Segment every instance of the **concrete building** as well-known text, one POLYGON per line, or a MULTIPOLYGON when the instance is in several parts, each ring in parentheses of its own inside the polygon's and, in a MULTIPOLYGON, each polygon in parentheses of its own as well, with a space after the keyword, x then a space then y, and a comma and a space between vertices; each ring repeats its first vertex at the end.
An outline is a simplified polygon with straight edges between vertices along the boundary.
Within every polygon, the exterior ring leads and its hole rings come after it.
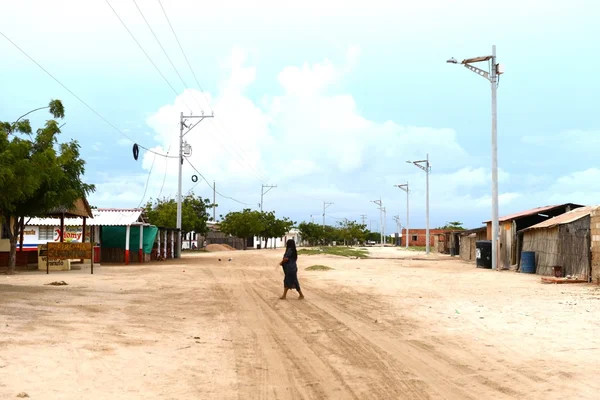
MULTIPOLYGON (((426 229, 412 229, 412 227, 409 231, 409 246, 418 246, 422 247, 426 246, 426 229)), ((440 229, 430 229, 430 245, 432 249, 439 243, 444 243, 446 239, 445 234, 451 231, 440 229)), ((400 245, 405 246, 406 235, 401 236, 400 245)))

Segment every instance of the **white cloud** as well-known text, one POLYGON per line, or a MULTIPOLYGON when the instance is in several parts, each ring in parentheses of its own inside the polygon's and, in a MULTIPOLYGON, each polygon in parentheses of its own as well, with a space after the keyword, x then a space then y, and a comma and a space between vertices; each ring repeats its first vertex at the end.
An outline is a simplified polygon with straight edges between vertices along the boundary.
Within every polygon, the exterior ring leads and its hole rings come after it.
MULTIPOLYGON (((476 224, 486 218, 491 202, 490 192, 491 176, 489 169, 479 166, 458 142, 456 131, 446 128, 404 126, 398 121, 372 121, 361 115, 353 96, 339 89, 358 60, 359 49, 351 47, 343 65, 339 66, 328 60, 283 68, 276 78, 283 92, 255 100, 246 93, 255 82, 257 69, 247 65, 248 54, 236 47, 224 65, 229 75, 215 95, 188 89, 171 103, 161 107, 148 117, 147 122, 159 144, 153 150, 176 154, 180 113, 201 115, 202 110, 208 111, 207 100, 212 105, 216 118, 207 118, 185 136, 185 140, 192 145, 193 154, 189 159, 211 184, 215 179, 219 191, 253 207, 259 203, 261 180, 279 185, 265 196, 265 209, 274 209, 297 220, 308 219, 309 215, 321 212, 323 200, 336 203, 328 212, 333 215, 356 218, 363 213, 377 214, 370 201, 381 196, 391 215, 398 212, 403 216, 404 196, 392 185, 411 181, 411 208, 418 222, 424 213, 425 174, 405 161, 423 159, 428 153, 432 168, 430 179, 430 201, 433 225, 458 217, 476 224)), ((560 200, 558 193, 583 193, 590 182, 600 182, 600 170, 594 169, 566 175, 553 183, 550 177, 512 174, 499 168, 501 214, 560 200), (525 194, 528 186, 543 182, 535 193, 525 194)), ((177 161, 144 153, 141 162, 144 171, 152 171, 146 198, 176 194, 177 185, 177 161)), ((132 204, 140 201, 147 177, 145 173, 124 177, 107 177, 94 202, 128 201, 132 204)), ((183 167, 184 193, 192 188, 199 194, 212 197, 212 190, 200 177, 200 183, 194 184, 190 177, 197 174, 186 162, 183 167)), ((226 199, 218 198, 219 215, 244 206, 226 199)), ((525 142, 534 143, 538 139, 526 138, 525 142)), ((188 127, 196 121, 189 119, 188 127)))

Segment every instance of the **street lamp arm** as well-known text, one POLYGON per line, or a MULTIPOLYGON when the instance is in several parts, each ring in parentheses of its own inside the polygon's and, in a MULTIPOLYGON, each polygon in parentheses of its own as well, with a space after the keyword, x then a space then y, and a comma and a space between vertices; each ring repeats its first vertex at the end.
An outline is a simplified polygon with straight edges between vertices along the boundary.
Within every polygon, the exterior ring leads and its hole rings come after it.
POLYGON ((474 66, 467 63, 464 64, 464 66, 471 71, 483 77, 488 80, 490 80, 490 78, 489 73, 479 68, 474 66))

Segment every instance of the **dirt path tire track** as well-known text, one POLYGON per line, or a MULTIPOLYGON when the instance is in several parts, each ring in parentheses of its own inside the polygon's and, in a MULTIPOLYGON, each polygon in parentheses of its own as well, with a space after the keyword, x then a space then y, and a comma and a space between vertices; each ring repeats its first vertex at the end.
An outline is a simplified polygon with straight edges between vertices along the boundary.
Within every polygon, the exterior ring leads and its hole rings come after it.
POLYGON ((252 322, 245 318, 243 311, 245 306, 237 302, 232 298, 210 268, 202 268, 201 270, 207 280, 214 283, 211 288, 214 298, 227 301, 229 314, 232 320, 229 325, 235 358, 236 370, 238 378, 238 399, 254 399, 261 400, 270 398, 268 368, 266 356, 260 343, 262 339, 252 327, 252 322))
MULTIPOLYGON (((490 357, 482 360, 480 355, 474 358, 473 353, 475 342, 468 348, 451 338, 426 337, 422 339, 413 338, 402 341, 407 345, 432 355, 436 358, 461 372, 463 376, 455 378, 456 384, 472 386, 474 381, 512 398, 536 398, 547 399, 552 397, 552 393, 558 386, 563 390, 573 392, 582 389, 573 383, 564 381, 550 383, 548 375, 536 365, 526 366, 497 361, 490 357), (514 385, 525 390, 513 389, 514 385)), ((326 291, 311 286, 313 292, 330 301, 326 304, 332 305, 340 312, 348 314, 347 310, 354 310, 350 315, 368 324, 373 321, 359 311, 363 300, 367 303, 368 307, 382 307, 378 303, 375 296, 366 296, 356 291, 353 295, 351 289, 344 289, 346 296, 333 295, 326 291), (360 302, 352 300, 361 298, 360 302)), ((519 359, 519 354, 514 350, 497 342, 503 358, 519 359)), ((405 321, 399 322, 391 322, 388 330, 392 329, 396 332, 405 330, 405 321)))
MULTIPOLYGON (((430 399, 429 390, 419 378, 400 366, 360 336, 355 334, 352 329, 321 309, 313 306, 308 301, 292 305, 287 313, 276 312, 282 321, 291 327, 299 325, 297 321, 310 320, 327 337, 329 345, 310 340, 310 334, 305 332, 301 335, 306 343, 310 346, 324 363, 329 363, 322 354, 330 353, 344 360, 351 365, 345 367, 353 367, 362 371, 372 371, 371 380, 365 383, 369 391, 362 394, 361 399, 366 394, 372 398, 388 399, 393 398, 430 399)), ((350 379, 344 379, 342 371, 335 370, 336 375, 347 381, 346 385, 350 389, 352 385, 357 383, 350 379)), ((253 289, 258 297, 267 307, 271 307, 269 302, 259 293, 257 289, 253 289)), ((262 289, 270 293, 267 288, 259 283, 254 282, 262 289)))

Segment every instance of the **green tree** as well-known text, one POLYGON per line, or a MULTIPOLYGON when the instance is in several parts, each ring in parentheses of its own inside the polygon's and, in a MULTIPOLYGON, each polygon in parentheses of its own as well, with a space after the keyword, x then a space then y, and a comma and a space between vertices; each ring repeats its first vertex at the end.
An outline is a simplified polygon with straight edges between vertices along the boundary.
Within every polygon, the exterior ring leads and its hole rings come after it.
MULTIPOLYGON (((192 192, 184 196, 182 203, 182 236, 189 232, 194 232, 200 234, 206 234, 208 230, 206 222, 212 220, 207 209, 213 206, 210 200, 197 196, 192 192)), ((163 199, 151 200, 146 204, 145 209, 148 218, 152 224, 162 227, 172 228, 176 228, 177 212, 177 200, 164 198, 163 199)))
POLYGON ((317 224, 313 223, 302 222, 298 226, 302 239, 308 242, 312 246, 322 243, 324 239, 324 230, 322 225, 317 224))
POLYGON ((370 241, 379 242, 381 241, 381 236, 380 232, 377 232, 367 231, 365 237, 366 235, 366 240, 370 241))
POLYGON ((255 236, 259 236, 264 230, 264 218, 260 211, 256 211, 249 209, 245 209, 242 211, 231 212, 221 217, 220 228, 221 232, 240 238, 245 239, 255 236))
POLYGON ((465 230, 465 228, 463 226, 462 222, 458 221, 450 221, 452 222, 448 222, 445 226, 443 226, 436 229, 451 230, 465 230))
POLYGON ((262 230, 259 235, 265 240, 264 248, 267 248, 268 238, 277 238, 282 237, 288 233, 291 230, 295 223, 286 217, 279 219, 275 216, 275 213, 271 211, 271 212, 261 212, 262 224, 262 230))
POLYGON ((21 116, 14 122, 0 122, 0 213, 10 242, 9 273, 13 273, 16 262, 17 241, 26 217, 44 216, 52 210, 61 207, 69 209, 78 198, 84 197, 96 190, 94 186, 82 182, 81 177, 85 171, 85 161, 80 158, 78 141, 72 140, 67 143, 58 143, 60 128, 56 119, 64 119, 64 108, 60 100, 51 100, 48 106, 33 110, 21 116), (29 113, 48 108, 53 119, 47 120, 43 128, 39 128, 34 134, 29 120, 25 118, 29 113))

